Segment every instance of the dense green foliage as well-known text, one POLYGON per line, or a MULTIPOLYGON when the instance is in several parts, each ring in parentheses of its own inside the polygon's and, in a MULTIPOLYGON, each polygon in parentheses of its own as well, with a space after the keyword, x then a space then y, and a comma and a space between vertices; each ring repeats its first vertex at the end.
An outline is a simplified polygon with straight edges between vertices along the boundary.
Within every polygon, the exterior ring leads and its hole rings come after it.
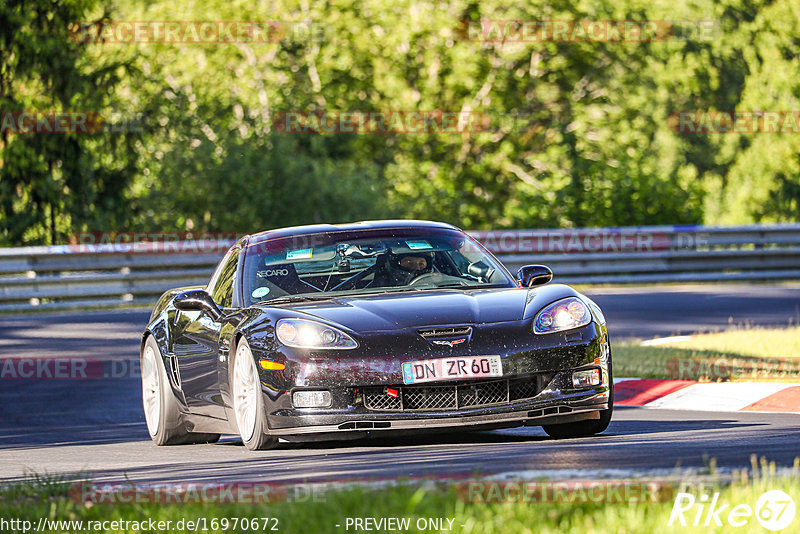
POLYGON ((245 232, 283 225, 399 216, 445 220, 466 228, 537 227, 687 223, 738 223, 798 220, 800 209, 800 133, 679 133, 669 126, 669 115, 684 110, 797 110, 800 91, 800 4, 793 0, 580 0, 531 0, 526 3, 461 0, 332 0, 327 2, 227 0, 180 2, 134 0, 112 4, 86 0, 0 1, 0 111, 98 111, 105 117, 141 116, 140 128, 117 128, 93 134, 34 135, 0 131, 0 245, 63 242, 75 231, 206 231, 245 232), (463 22, 483 20, 654 20, 713 21, 714 29, 651 42, 506 42, 469 40, 463 22), (480 111, 491 117, 489 129, 483 132, 406 134, 287 134, 272 128, 276 113, 293 110, 419 110, 480 111), (70 38, 69 22, 98 20, 135 21, 280 21, 288 31, 278 42, 202 43, 82 43, 70 38))

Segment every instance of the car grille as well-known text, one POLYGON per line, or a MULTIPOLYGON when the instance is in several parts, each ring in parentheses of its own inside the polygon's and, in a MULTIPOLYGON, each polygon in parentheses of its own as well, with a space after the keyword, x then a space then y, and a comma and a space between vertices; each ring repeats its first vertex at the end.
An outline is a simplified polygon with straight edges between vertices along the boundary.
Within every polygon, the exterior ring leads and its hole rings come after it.
POLYGON ((441 409, 439 410, 453 409, 456 405, 457 387, 442 387, 412 388, 405 389, 402 394, 403 409, 412 410, 423 410, 427 409, 434 410, 441 409))
POLYGON ((367 409, 375 411, 418 411, 422 410, 441 411, 501 404, 535 397, 545 388, 552 378, 553 374, 536 374, 528 377, 463 383, 450 385, 431 385, 376 387, 365 387, 363 393, 364 404, 367 409), (397 390, 396 398, 387 394, 387 389, 397 390))
POLYGON ((467 385, 458 387, 458 405, 467 407, 501 403, 508 401, 508 394, 507 379, 502 381, 484 382, 483 383, 467 385))
POLYGON ((540 378, 546 375, 538 375, 529 379, 515 379, 509 381, 509 398, 512 400, 517 400, 535 397, 537 395, 541 392, 550 380, 548 378, 547 382, 542 383, 544 379, 540 378))

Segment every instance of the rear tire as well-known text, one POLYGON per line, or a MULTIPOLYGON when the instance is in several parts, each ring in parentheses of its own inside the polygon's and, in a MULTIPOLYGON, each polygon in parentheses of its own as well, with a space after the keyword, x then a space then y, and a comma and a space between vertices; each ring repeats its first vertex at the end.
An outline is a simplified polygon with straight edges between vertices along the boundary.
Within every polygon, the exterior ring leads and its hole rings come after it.
POLYGON ((591 436, 605 431, 609 425, 612 417, 613 411, 614 392, 612 366, 610 354, 609 353, 608 368, 609 392, 608 405, 608 409, 600 410, 600 419, 595 419, 570 423, 547 425, 541 425, 545 432, 550 436, 557 439, 585 437, 591 436))
POLYGON ((232 383, 233 407, 237 426, 244 445, 250 450, 264 450, 274 448, 278 443, 278 439, 269 435, 266 422, 265 409, 259 373, 247 341, 243 337, 237 346, 236 353, 232 367, 232 383))
POLYGON ((170 445, 206 443, 214 443, 220 439, 220 434, 202 433, 194 433, 187 431, 182 419, 177 401, 172 392, 162 356, 156 342, 152 336, 148 336, 141 353, 141 372, 143 407, 148 430, 152 440, 159 446, 170 445))

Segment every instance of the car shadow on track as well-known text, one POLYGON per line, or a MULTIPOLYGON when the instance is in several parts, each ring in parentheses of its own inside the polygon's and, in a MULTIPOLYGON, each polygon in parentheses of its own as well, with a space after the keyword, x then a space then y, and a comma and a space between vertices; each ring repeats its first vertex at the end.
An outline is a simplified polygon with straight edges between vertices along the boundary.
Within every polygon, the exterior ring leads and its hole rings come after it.
MULTIPOLYGON (((282 441, 275 450, 327 450, 332 451, 365 448, 375 450, 403 447, 446 445, 486 445, 537 442, 585 442, 613 440, 638 435, 668 433, 690 433, 706 430, 729 430, 768 425, 769 423, 757 421, 744 421, 720 417, 721 414, 708 412, 708 419, 699 418, 651 419, 630 418, 627 414, 632 414, 640 408, 621 408, 606 431, 595 436, 565 440, 557 440, 546 435, 540 427, 520 427, 489 431, 464 431, 443 430, 412 434, 390 434, 359 438, 323 441, 292 442, 282 441)), ((15 425, 0 425, 0 450, 40 448, 82 445, 97 445, 149 441, 149 437, 142 417, 137 411, 135 419, 131 416, 128 421, 114 421, 114 417, 110 416, 95 424, 69 425, 59 425, 56 418, 49 418, 44 424, 28 427, 21 426, 17 420, 15 425)), ((219 443, 212 445, 198 445, 198 447, 242 447, 242 441, 232 436, 224 436, 219 443)))
POLYGON ((67 477, 100 481, 146 480, 152 482, 191 481, 197 483, 235 481, 317 482, 362 480, 369 481, 404 478, 462 478, 502 472, 557 469, 584 469, 588 466, 611 468, 671 468, 678 465, 703 467, 705 455, 711 450, 737 465, 747 462, 750 454, 772 455, 780 463, 790 462, 796 455, 793 436, 800 428, 781 426, 769 428, 770 423, 747 422, 725 419, 665 421, 655 417, 647 420, 624 420, 614 422, 607 432, 588 438, 554 440, 545 436, 540 429, 528 428, 478 432, 311 443, 283 443, 274 450, 248 452, 237 439, 228 436, 217 444, 159 447, 149 442, 122 444, 118 452, 106 451, 99 456, 93 456, 91 472, 64 473, 67 477), (747 434, 750 445, 747 451, 724 430, 747 434), (120 454, 124 457, 147 458, 147 465, 133 465, 116 459, 120 454))
POLYGON ((691 432, 705 430, 730 430, 738 428, 769 426, 768 423, 752 422, 745 422, 730 420, 711 420, 669 421, 653 420, 621 421, 617 422, 613 421, 608 430, 594 437, 610 436, 619 437, 659 433, 672 433, 691 432))
MULTIPOLYGON (((282 442, 276 449, 281 450, 342 450, 355 448, 380 449, 408 446, 504 444, 536 442, 593 442, 644 434, 682 432, 693 432, 705 430, 728 430, 745 427, 768 426, 768 423, 715 419, 703 420, 672 421, 650 420, 613 420, 608 430, 597 435, 579 438, 565 439, 550 438, 540 427, 521 427, 499 430, 487 431, 433 432, 415 435, 388 435, 354 439, 313 442, 282 442)), ((241 446, 243 442, 235 438, 229 438, 218 445, 241 446)))

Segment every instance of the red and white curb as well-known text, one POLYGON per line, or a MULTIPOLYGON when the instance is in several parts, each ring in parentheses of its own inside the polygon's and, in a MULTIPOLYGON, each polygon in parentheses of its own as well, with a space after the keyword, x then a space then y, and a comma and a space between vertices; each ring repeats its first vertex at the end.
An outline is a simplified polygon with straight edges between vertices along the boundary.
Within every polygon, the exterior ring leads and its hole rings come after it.
POLYGON ((704 411, 751 411, 800 413, 800 383, 750 382, 730 382, 702 383, 694 381, 624 378, 614 379, 614 405, 641 406, 651 408, 704 411))

